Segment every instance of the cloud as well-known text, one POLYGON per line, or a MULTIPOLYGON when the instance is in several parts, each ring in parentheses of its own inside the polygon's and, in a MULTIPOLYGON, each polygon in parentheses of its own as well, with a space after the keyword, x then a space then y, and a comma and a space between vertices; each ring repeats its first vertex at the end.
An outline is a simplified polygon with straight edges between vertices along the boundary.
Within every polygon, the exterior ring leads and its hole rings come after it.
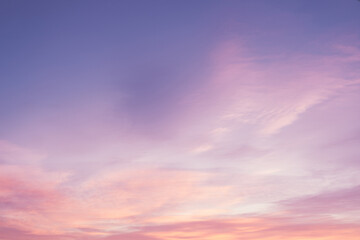
POLYGON ((37 163, 46 158, 46 154, 39 151, 34 150, 25 148, 3 140, 0 140, 0 164, 33 164, 37 163))
MULTIPOLYGON (((343 73, 357 58, 346 52, 336 56, 278 56, 269 63, 266 57, 255 56, 234 42, 227 46, 219 48, 219 53, 215 54, 213 67, 208 81, 189 92, 183 92, 185 100, 171 123, 178 135, 166 142, 145 140, 138 134, 125 133, 119 138, 112 134, 117 127, 113 126, 113 119, 88 136, 102 136, 106 132, 112 133, 87 145, 86 135, 67 142, 67 145, 83 146, 84 154, 80 151, 69 151, 56 145, 67 139, 68 135, 49 147, 44 145, 55 157, 53 169, 62 164, 74 166, 89 172, 85 174, 79 170, 72 179, 67 172, 57 172, 38 167, 47 156, 37 151, 20 147, 5 141, 0 142, 0 210, 3 235, 11 239, 130 239, 148 240, 169 239, 250 239, 336 239, 343 235, 352 240, 358 232, 356 224, 344 223, 342 219, 355 220, 353 211, 357 211, 358 189, 336 190, 342 187, 349 187, 350 177, 341 182, 333 172, 331 179, 323 179, 321 175, 315 176, 312 171, 316 165, 302 154, 311 148, 307 145, 276 144, 278 134, 293 126, 311 109, 353 89, 358 83, 359 72, 355 68, 351 74, 343 73), (104 163, 109 159, 127 159, 127 164, 117 165, 104 163), (279 208, 282 212, 279 218, 264 216, 265 213, 275 215, 279 208), (238 217, 223 217, 230 214, 236 215, 241 213, 245 215, 238 217), (321 193, 331 185, 332 192, 321 193), (258 213, 257 219, 248 215, 258 213), (323 215, 326 221, 317 222, 323 215), (309 222, 310 216, 317 221, 309 222), (95 146, 89 152, 88 146, 95 146)), ((133 112, 139 120, 138 124, 152 117, 153 112, 133 112)), ((140 93, 131 105, 144 101, 152 95, 147 91, 143 99, 140 93)), ((301 133, 294 130, 293 135, 284 139, 282 143, 292 142, 301 133)), ((177 101, 159 106, 160 113, 165 113, 168 106, 178 105, 177 101)), ((98 120, 94 120, 78 130, 90 128, 97 128, 98 120)), ((80 117, 70 129, 81 124, 83 117, 80 117)), ((169 94, 164 92, 164 96, 149 105, 156 104, 169 94)), ((89 111, 95 116, 102 110, 89 111)), ((72 125, 72 120, 68 119, 64 125, 72 125)), ((112 108, 106 103, 105 113, 112 108)), ((158 119, 166 118, 165 114, 158 119)), ((344 156, 341 150, 339 156, 344 156)), ((57 128, 54 132, 57 137, 57 128)))
POLYGON ((62 197, 57 186, 66 178, 66 174, 47 174, 40 169, 28 167, 23 167, 4 165, 0 165, 0 202, 2 211, 9 209, 22 210, 26 210, 42 208, 44 209, 55 206, 62 197))
POLYGON ((50 240, 48 239, 55 240, 70 240, 79 239, 81 238, 77 235, 73 234, 67 234, 69 235, 63 234, 48 234, 50 235, 42 234, 35 234, 28 231, 20 230, 16 228, 8 227, 4 227, 2 222, 0 220, 0 239, 13 240, 50 240))
MULTIPOLYGON (((359 225, 355 224, 330 223, 296 223, 296 219, 276 217, 233 217, 231 218, 226 218, 210 219, 202 221, 192 221, 173 224, 150 226, 143 227, 138 233, 147 236, 153 237, 156 239, 167 239, 171 240, 190 239, 196 240, 197 239, 231 240, 236 239, 253 240, 262 239, 267 240, 280 239, 278 240, 287 239, 296 240, 305 239, 327 239, 334 240, 340 238, 350 240, 355 240, 359 231, 359 225)), ((119 237, 113 239, 123 239, 120 234, 119 237)))
POLYGON ((68 174, 59 172, 51 173, 45 172, 40 168, 25 166, 0 165, 0 212, 3 221, 12 227, 22 231, 35 232, 52 232, 57 230, 57 223, 49 221, 54 215, 58 209, 62 209, 69 204, 66 189, 60 186, 66 181, 68 174))
POLYGON ((360 73, 358 69, 350 64, 358 62, 358 57, 353 57, 354 53, 348 51, 335 55, 330 54, 262 56, 254 54, 247 50, 239 40, 231 40, 218 48, 215 52, 213 59, 213 70, 207 85, 196 94, 189 96, 188 102, 192 103, 191 109, 195 116, 202 114, 208 125, 216 123, 215 128, 231 129, 234 121, 241 125, 254 126, 257 133, 267 136, 278 133, 283 128, 291 125, 303 114, 313 107, 341 93, 342 90, 352 88, 360 83, 360 73))
MULTIPOLYGON (((329 191, 310 196, 306 196, 285 201, 282 202, 282 205, 288 209, 290 213, 304 215, 316 216, 320 215, 343 214, 357 215, 360 210, 359 201, 360 203, 360 186, 354 186, 349 188, 333 191, 329 191)), ((348 221, 352 218, 348 217, 348 221)))
POLYGON ((320 240, 324 239, 333 240, 339 239, 356 240, 360 232, 359 224, 353 223, 345 223, 333 221, 308 223, 304 222, 299 222, 296 218, 286 217, 280 215, 276 216, 234 216, 230 217, 214 218, 198 221, 188 221, 169 224, 144 225, 131 232, 113 232, 106 236, 95 236, 89 235, 85 232, 74 234, 53 235, 45 234, 35 234, 6 227, 0 228, 0 233, 9 240, 14 240, 23 239, 27 240, 40 239, 70 240, 78 240, 82 239, 93 240, 125 240, 129 239, 144 240, 158 240, 162 239, 177 240, 188 239, 195 240, 200 239, 223 240, 231 240, 235 239, 254 240, 262 239, 267 240, 290 240, 313 239, 320 240))
POLYGON ((1 165, 0 192, 0 212, 3 220, 0 226, 4 227, 8 226, 18 231, 20 235, 24 233, 42 236, 52 234, 57 235, 79 233, 89 236, 103 236, 108 235, 112 232, 127 232, 134 229, 139 224, 161 222, 169 216, 167 220, 176 221, 178 213, 180 213, 179 219, 200 219, 209 215, 218 213, 233 203, 234 199, 228 197, 231 193, 231 186, 213 185, 207 182, 213 177, 208 173, 192 171, 164 169, 127 169, 103 171, 80 183, 72 183, 67 173, 49 172, 36 168, 1 165))
POLYGON ((222 185, 216 186, 206 182, 212 178, 212 174, 208 173, 193 171, 165 169, 156 169, 147 168, 143 169, 130 169, 114 171, 106 171, 84 182, 81 186, 84 198, 91 198, 89 203, 95 208, 101 218, 115 219, 130 218, 148 219, 150 217, 175 214, 182 209, 192 216, 210 209, 222 201, 224 205, 229 204, 227 198, 231 191, 231 187, 222 185))

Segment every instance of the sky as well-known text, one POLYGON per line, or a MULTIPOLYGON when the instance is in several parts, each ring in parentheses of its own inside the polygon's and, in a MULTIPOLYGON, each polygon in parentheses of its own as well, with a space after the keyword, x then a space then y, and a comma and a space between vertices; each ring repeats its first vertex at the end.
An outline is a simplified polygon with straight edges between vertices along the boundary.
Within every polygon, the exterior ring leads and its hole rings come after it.
POLYGON ((360 2, 356 0, 196 0, 190 1, 170 0, 31 0, 0 0, 0 240, 288 240, 359 240, 360 233, 360 2))

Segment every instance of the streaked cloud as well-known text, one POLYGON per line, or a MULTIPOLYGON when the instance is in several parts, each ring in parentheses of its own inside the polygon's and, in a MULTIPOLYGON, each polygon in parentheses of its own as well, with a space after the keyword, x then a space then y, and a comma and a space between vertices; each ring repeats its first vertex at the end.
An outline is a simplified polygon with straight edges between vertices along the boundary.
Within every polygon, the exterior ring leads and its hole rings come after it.
POLYGON ((4 37, 0 38, 2 56, 0 78, 0 238, 5 240, 200 240, 304 240, 357 240, 359 235, 360 131, 360 49, 356 32, 360 21, 357 2, 332 0, 306 1, 216 1, 169 2, 127 1, 64 2, 60 1, 26 2, 1 2, 0 21, 4 37))

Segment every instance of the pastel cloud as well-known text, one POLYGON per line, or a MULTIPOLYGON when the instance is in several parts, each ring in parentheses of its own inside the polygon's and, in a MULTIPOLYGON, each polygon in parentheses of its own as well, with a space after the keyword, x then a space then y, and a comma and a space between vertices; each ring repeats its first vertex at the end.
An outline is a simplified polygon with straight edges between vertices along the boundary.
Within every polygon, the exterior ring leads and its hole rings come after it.
POLYGON ((316 195, 307 196, 296 199, 288 200, 283 202, 283 204, 288 210, 294 214, 306 215, 313 216, 322 215, 326 215, 330 216, 338 214, 340 216, 343 214, 347 216, 347 221, 353 221, 352 216, 356 219, 360 210, 359 204, 360 198, 360 186, 354 186, 354 187, 327 192, 320 193, 316 195))
POLYGON ((114 233, 104 237, 86 235, 86 233, 78 234, 52 235, 34 235, 16 230, 3 228, 2 233, 10 240, 27 239, 31 240, 36 239, 47 239, 47 238, 63 240, 74 239, 81 239, 85 238, 91 240, 124 240, 129 238, 139 240, 156 240, 165 239, 178 240, 186 238, 195 240, 201 238, 218 240, 223 239, 232 239, 241 238, 247 240, 265 239, 268 240, 278 239, 282 240, 289 239, 293 240, 308 239, 313 239, 320 240, 327 239, 334 240, 340 238, 348 240, 356 240, 359 233, 359 225, 355 224, 334 222, 300 223, 294 219, 283 217, 268 217, 264 216, 263 218, 255 217, 242 218, 210 219, 202 221, 181 222, 174 224, 144 226, 130 233, 114 233))
POLYGON ((39 233, 56 231, 56 223, 44 224, 48 218, 54 214, 54 209, 68 205, 68 200, 61 185, 67 177, 67 173, 45 173, 42 169, 30 167, 23 167, 7 165, 0 165, 0 171, 1 175, 0 180, 0 202, 2 219, 10 225, 18 228, 21 230, 35 232, 39 233))
POLYGON ((168 216, 167 221, 173 217, 174 221, 189 219, 200 218, 214 214, 221 213, 221 208, 225 208, 234 203, 234 199, 229 200, 230 186, 213 186, 205 184, 211 175, 204 173, 188 171, 152 169, 130 169, 105 172, 79 184, 68 182, 67 174, 55 173, 46 173, 39 169, 33 169, 1 165, 2 176, 0 184, 0 203, 3 222, 2 226, 6 226, 35 235, 58 234, 75 234, 79 232, 85 232, 88 236, 109 235, 111 231, 130 231, 136 224, 150 222, 162 222, 161 216, 168 216), (182 208, 180 216, 176 216, 178 210, 182 208), (107 231, 97 230, 105 226, 107 231), (84 229, 95 229, 91 231, 83 231, 84 229), (37 179, 36 181, 28 182, 32 179, 37 179))
MULTIPOLYGON (((276 218, 266 217, 262 218, 250 217, 248 218, 239 218, 215 219, 202 221, 182 222, 182 223, 145 227, 135 234, 135 239, 169 239, 173 240, 188 239, 215 239, 213 240, 228 239, 230 240, 239 238, 247 240, 264 239, 268 240, 277 239, 284 239, 298 240, 306 238, 319 240, 322 239, 337 239, 340 237, 343 239, 355 240, 356 236, 359 232, 357 224, 321 223, 315 223, 311 224, 291 222, 295 219, 283 218, 280 217, 276 218)), ((103 239, 124 239, 133 235, 123 234, 112 236, 103 239)))
MULTIPOLYGON (((360 83, 360 72, 355 68, 348 69, 353 72, 348 76, 344 76, 343 70, 349 67, 349 62, 358 64, 358 52, 342 51, 327 55, 276 56, 270 64, 265 57, 250 54, 248 50, 244 50, 243 44, 238 40, 232 40, 219 47, 214 56, 214 66, 211 80, 206 90, 202 90, 196 95, 191 95, 195 106, 204 107, 206 102, 213 110, 223 122, 237 121, 241 124, 256 124, 261 134, 270 135, 276 133, 284 127, 292 124, 302 114, 312 107, 338 94, 345 89, 353 88, 360 83)), ((225 128, 229 126, 224 125, 217 128, 225 128)), ((203 108, 200 113, 206 113, 203 108)))
POLYGON ((326 2, 277 1, 271 4, 261 1, 225 1, 161 3, 121 3, 114 1, 83 4, 79 2, 66 3, 54 2, 3 4, 6 14, 0 16, 6 33, 12 35, 4 45, 6 71, 1 71, 0 106, 0 204, 0 239, 11 240, 182 240, 186 239, 227 240, 241 239, 248 240, 356 240, 360 234, 359 215, 359 185, 360 97, 360 51, 353 33, 359 21, 354 3, 342 3, 331 0, 325 10, 321 4, 326 2))
POLYGON ((80 188, 84 192, 84 197, 89 196, 94 200, 90 200, 91 208, 96 208, 96 211, 100 218, 116 219, 127 218, 142 219, 145 221, 158 221, 158 218, 164 215, 169 217, 177 215, 176 211, 180 211, 180 218, 186 218, 201 217, 201 213, 207 215, 207 211, 215 209, 220 213, 222 207, 225 208, 237 201, 241 200, 235 198, 229 201, 229 197, 231 194, 231 186, 222 185, 214 186, 206 183, 212 179, 212 174, 201 172, 170 169, 125 169, 127 170, 105 172, 83 183, 80 188))
POLYGON ((46 154, 30 149, 18 146, 7 141, 1 140, 0 141, 0 163, 7 164, 36 164, 40 162, 45 158, 46 158, 46 154))
MULTIPOLYGON (((319 203, 337 197, 332 195, 319 195, 311 200, 301 199, 305 195, 321 194, 330 182, 334 190, 339 190, 339 197, 349 196, 357 201, 356 188, 352 188, 351 176, 344 172, 331 173, 334 178, 324 181, 321 175, 313 176, 304 154, 308 148, 301 149, 294 143, 291 151, 270 141, 286 141, 292 138, 277 133, 302 121, 301 117, 315 106, 356 87, 358 74, 355 70, 349 79, 339 75, 342 62, 357 61, 354 57, 344 60, 349 55, 339 58, 309 56, 281 58, 271 64, 263 64, 257 57, 240 51, 234 42, 230 47, 221 48, 220 56, 215 55, 214 74, 198 93, 186 95, 182 104, 186 105, 180 112, 175 130, 182 133, 165 143, 141 139, 139 135, 125 134, 121 137, 109 137, 104 145, 99 144, 94 150, 87 153, 58 150, 52 151, 53 146, 49 148, 50 156, 3 141, 0 146, 2 162, 15 165, 1 165, 1 202, 4 228, 17 230, 19 236, 46 236, 51 234, 66 238, 126 238, 131 236, 135 239, 179 239, 183 238, 232 239, 240 235, 246 239, 270 239, 274 238, 299 239, 305 236, 321 239, 328 235, 324 229, 330 226, 336 229, 331 236, 337 236, 349 230, 349 240, 355 233, 353 226, 336 223, 287 225, 282 222, 272 225, 266 217, 247 224, 222 220, 220 216, 232 214, 270 213, 281 207, 275 203, 292 199, 300 199, 298 203, 309 206, 309 215, 317 213, 317 198, 319 203), (74 178, 66 172, 48 172, 40 167, 16 166, 28 162, 38 166, 53 158, 53 154, 70 164, 74 158, 79 165, 92 163, 103 169, 83 175, 78 169, 73 169, 74 178), (124 164, 116 163, 108 165, 103 161, 109 157, 126 158, 130 156, 132 160, 124 164), (211 218, 215 220, 207 222, 193 222, 211 218), (189 232, 189 224, 199 227, 189 232), (349 192, 340 192, 343 187, 349 187, 349 192), (154 226, 164 226, 161 231, 154 226), (228 231, 218 229, 217 224, 228 231), (192 106, 188 105, 190 100, 194 100, 192 106), (143 230, 140 226, 149 226, 143 230)), ((343 214, 348 211, 346 206, 334 204, 340 208, 336 214, 343 214)), ((293 205, 290 212, 297 213, 293 205)), ((118 129, 109 125, 107 129, 118 129)), ((101 132, 94 134, 101 136, 101 132)))

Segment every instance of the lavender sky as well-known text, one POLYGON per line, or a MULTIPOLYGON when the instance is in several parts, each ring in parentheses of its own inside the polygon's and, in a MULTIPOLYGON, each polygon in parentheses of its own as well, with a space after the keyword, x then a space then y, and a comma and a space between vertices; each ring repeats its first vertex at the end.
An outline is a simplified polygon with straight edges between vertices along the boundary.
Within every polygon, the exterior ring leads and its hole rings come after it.
POLYGON ((297 240, 358 240, 360 234, 360 2, 355 0, 127 0, 0 0, 0 240, 297 240))

